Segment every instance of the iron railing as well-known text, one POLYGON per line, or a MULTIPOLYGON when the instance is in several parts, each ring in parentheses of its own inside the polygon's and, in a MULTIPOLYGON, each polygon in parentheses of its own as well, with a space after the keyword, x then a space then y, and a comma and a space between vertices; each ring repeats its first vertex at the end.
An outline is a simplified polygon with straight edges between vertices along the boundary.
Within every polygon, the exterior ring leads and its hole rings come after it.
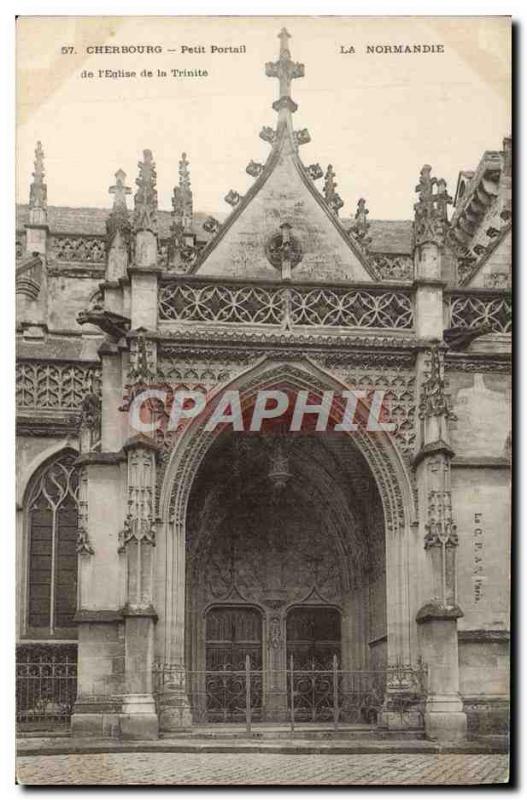
MULTIPOLYGON (((212 670, 184 671, 177 667, 181 679, 175 681, 179 687, 185 685, 191 707, 194 724, 213 723, 243 723, 249 732, 253 723, 265 720, 287 722, 293 732, 298 723, 326 723, 337 729, 343 726, 377 726, 383 709, 389 709, 391 715, 399 715, 401 727, 415 724, 415 715, 421 713, 420 704, 426 693, 426 666, 391 666, 383 670, 344 670, 340 668, 336 656, 329 668, 308 667, 304 664, 297 668, 291 656, 286 670, 270 670, 254 669, 248 655, 243 669, 231 669, 228 665, 212 670), (405 714, 411 709, 412 715, 405 714)), ((174 683, 173 667, 157 665, 154 669, 154 690, 157 700, 161 701, 165 683, 174 683)))
POLYGON ((45 728, 65 726, 69 724, 77 692, 77 649, 75 645, 67 646, 36 647, 24 646, 17 651, 16 664, 16 718, 18 726, 33 728, 45 728))

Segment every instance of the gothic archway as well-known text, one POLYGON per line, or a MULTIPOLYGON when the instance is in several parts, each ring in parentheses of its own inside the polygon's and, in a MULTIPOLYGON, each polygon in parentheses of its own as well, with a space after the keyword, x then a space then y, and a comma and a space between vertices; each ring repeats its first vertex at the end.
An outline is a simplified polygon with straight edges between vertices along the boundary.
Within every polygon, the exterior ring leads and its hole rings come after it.
MULTIPOLYGON (((343 438, 350 437, 349 444, 363 459, 373 479, 382 507, 386 556, 386 591, 390 598, 387 611, 387 659, 389 663, 410 664, 417 660, 413 603, 410 591, 410 574, 413 568, 412 538, 414 534, 415 517, 414 498, 407 468, 391 436, 383 432, 371 432, 362 429, 351 434, 343 434, 343 438)), ((200 467, 221 433, 204 431, 203 418, 190 424, 181 435, 172 451, 164 474, 159 506, 161 529, 156 550, 158 595, 155 602, 160 618, 158 629, 157 654, 160 661, 185 668, 186 545, 189 498, 200 467)), ((308 390, 312 396, 321 397, 323 391, 348 389, 334 376, 305 358, 294 363, 264 359, 221 389, 238 389, 243 402, 250 403, 259 389, 279 386, 287 391, 308 390)))

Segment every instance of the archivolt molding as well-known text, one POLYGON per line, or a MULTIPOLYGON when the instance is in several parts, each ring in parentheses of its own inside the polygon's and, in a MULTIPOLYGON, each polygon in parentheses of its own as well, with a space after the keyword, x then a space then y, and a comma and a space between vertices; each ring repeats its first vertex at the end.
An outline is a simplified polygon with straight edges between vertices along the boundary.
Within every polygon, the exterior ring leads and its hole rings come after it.
MULTIPOLYGON (((407 468, 390 435, 385 433, 372 433, 360 430, 352 434, 353 440, 366 459, 377 483, 382 502, 388 532, 395 535, 415 517, 414 501, 411 483, 407 468)), ((172 450, 165 473, 160 495, 159 514, 164 522, 174 526, 175 537, 183 535, 189 495, 193 480, 201 463, 220 431, 206 432, 202 420, 190 424, 172 450)), ((295 389, 307 389, 316 395, 330 389, 344 389, 348 388, 332 374, 321 369, 306 358, 296 363, 270 362, 266 360, 237 376, 226 388, 240 390, 243 402, 251 398, 258 389, 281 382, 295 389)))

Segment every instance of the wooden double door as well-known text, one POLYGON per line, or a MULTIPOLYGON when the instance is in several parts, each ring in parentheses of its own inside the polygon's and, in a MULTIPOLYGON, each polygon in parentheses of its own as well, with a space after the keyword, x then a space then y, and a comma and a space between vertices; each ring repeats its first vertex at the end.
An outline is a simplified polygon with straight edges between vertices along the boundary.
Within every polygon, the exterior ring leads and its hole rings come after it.
MULTIPOLYGON (((240 605, 229 607, 214 607, 208 612, 206 620, 206 694, 207 718, 211 721, 235 721, 244 719, 249 696, 253 720, 270 716, 263 707, 265 687, 271 681, 262 668, 266 662, 263 653, 263 616, 257 608, 240 605), (250 667, 250 686, 247 688, 247 655, 250 667)), ((280 680, 283 685, 284 704, 287 695, 287 705, 291 704, 289 669, 293 663, 294 681, 307 697, 304 687, 309 683, 310 715, 316 717, 316 709, 323 707, 328 692, 328 679, 318 673, 331 670, 335 654, 340 662, 340 614, 335 608, 300 606, 290 610, 286 618, 286 638, 279 641, 279 647, 286 649, 280 662, 287 665, 280 680)))

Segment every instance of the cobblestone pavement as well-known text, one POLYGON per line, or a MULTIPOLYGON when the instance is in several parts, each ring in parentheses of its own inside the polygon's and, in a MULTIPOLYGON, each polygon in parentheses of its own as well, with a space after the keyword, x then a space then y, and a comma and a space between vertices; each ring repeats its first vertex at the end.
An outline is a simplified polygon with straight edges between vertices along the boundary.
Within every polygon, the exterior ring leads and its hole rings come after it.
POLYGON ((311 785, 334 784, 471 784, 504 783, 508 776, 508 755, 468 754, 305 755, 218 753, 119 753, 74 755, 26 756, 17 758, 17 777, 20 784, 170 784, 183 785, 260 784, 311 785))

